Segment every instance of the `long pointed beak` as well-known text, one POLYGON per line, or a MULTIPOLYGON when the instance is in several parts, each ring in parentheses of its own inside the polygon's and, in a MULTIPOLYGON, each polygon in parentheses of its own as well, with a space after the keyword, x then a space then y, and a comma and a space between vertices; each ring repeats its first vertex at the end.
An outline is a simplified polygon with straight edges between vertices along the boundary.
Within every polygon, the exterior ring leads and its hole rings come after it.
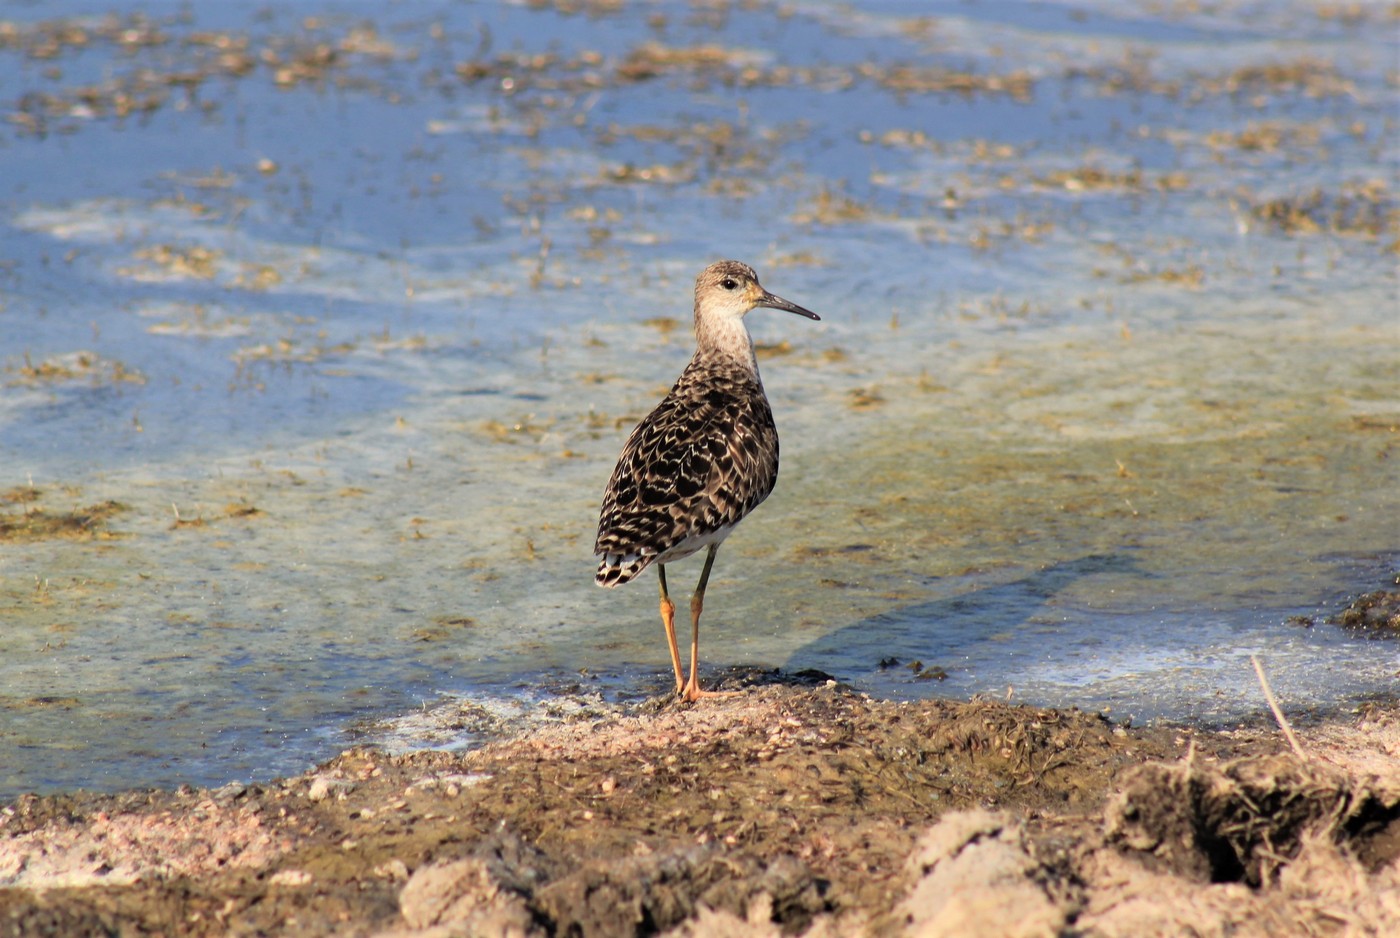
POLYGON ((787 311, 810 319, 819 321, 820 317, 816 314, 787 300, 765 291, 755 304, 757 306, 787 311))

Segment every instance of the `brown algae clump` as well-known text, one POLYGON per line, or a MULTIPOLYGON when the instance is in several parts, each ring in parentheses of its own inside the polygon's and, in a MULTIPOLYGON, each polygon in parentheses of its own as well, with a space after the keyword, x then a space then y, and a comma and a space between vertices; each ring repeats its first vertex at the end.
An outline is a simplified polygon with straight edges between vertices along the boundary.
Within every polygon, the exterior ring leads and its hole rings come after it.
POLYGON ((108 519, 125 510, 126 506, 118 502, 109 500, 62 512, 51 512, 38 505, 43 493, 39 489, 26 486, 0 492, 0 542, 26 542, 59 538, 86 540, 94 538, 110 538, 115 536, 104 528, 108 519))

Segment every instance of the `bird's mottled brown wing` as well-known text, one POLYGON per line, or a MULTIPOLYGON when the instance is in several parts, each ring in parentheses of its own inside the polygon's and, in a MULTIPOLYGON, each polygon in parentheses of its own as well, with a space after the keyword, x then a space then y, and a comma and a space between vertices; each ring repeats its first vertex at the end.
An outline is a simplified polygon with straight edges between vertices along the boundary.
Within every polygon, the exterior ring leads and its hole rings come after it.
POLYGON ((605 493, 594 552, 603 556, 596 578, 599 585, 612 586, 629 581, 659 557, 675 551, 667 560, 679 558, 699 547, 705 536, 729 530, 772 492, 778 469, 778 443, 771 411, 759 385, 746 373, 711 367, 693 362, 662 403, 629 435, 605 493))

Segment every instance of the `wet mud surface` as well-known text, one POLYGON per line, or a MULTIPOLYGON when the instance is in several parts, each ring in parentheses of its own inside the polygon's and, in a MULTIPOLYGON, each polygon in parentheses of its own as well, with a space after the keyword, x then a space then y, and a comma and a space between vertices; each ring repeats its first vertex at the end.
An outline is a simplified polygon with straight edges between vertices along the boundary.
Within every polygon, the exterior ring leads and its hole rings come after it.
POLYGON ((0 810, 0 934, 685 935, 1026 934, 1380 934, 1400 928, 1400 716, 1393 702, 1302 731, 1302 757, 1290 751, 1273 725, 1222 733, 1171 727, 1131 728, 1094 715, 992 702, 878 702, 829 681, 802 687, 795 679, 686 708, 660 698, 627 710, 589 712, 465 753, 349 750, 312 772, 269 785, 22 798, 0 810))

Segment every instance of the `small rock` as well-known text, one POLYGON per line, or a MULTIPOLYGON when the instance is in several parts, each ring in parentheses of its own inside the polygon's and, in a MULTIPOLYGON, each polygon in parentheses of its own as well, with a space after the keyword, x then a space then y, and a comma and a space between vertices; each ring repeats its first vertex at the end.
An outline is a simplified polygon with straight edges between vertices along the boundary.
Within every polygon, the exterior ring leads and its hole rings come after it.
POLYGON ((416 871, 403 888, 399 900, 401 914, 412 928, 422 929, 449 924, 462 933, 500 936, 504 938, 526 938, 537 934, 529 909, 518 894, 504 890, 501 885, 490 873, 484 860, 472 858, 452 862, 432 864, 416 871))
POLYGON ((305 885, 311 882, 313 878, 311 874, 302 870, 292 869, 280 870, 271 876, 269 881, 272 885, 297 887, 305 885))
POLYGON ((378 865, 372 871, 374 875, 394 881, 406 881, 409 877, 409 871, 405 863, 401 859, 395 858, 378 865))
POLYGON ((244 795, 248 790, 248 786, 242 782, 232 781, 214 790, 210 793, 217 802, 226 802, 231 801, 244 795))
POLYGON ((918 879, 900 907, 909 935, 930 938, 937 936, 993 934, 1023 938, 1052 938, 1063 933, 1069 922, 1068 910, 1054 902, 1037 880, 1039 865, 1030 854, 1023 829, 1009 814, 977 810, 947 814, 923 836, 910 858, 911 871, 918 879), (1015 917, 1008 917, 1008 910, 1015 910, 1015 917))

